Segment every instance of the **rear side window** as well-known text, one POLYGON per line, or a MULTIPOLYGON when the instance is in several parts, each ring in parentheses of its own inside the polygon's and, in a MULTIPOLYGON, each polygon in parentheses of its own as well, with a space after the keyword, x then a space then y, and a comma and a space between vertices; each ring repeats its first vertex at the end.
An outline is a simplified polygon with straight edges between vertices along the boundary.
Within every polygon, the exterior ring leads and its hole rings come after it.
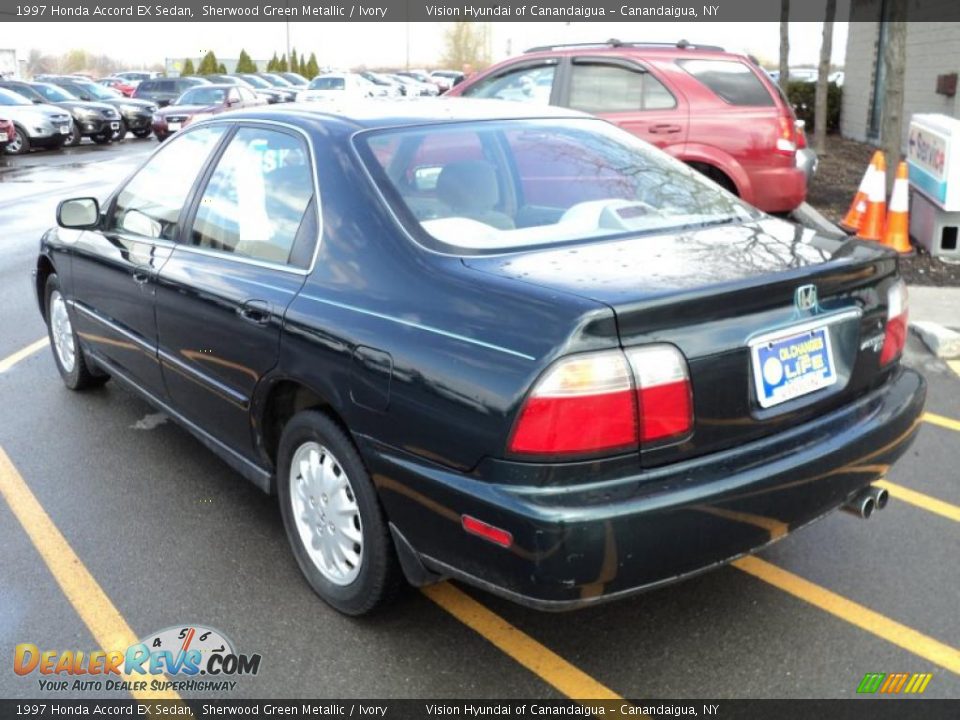
POLYGON ((738 106, 771 106, 775 105, 772 95, 753 71, 743 63, 738 61, 689 59, 677 61, 680 66, 727 103, 738 106))
POLYGON ((676 102, 669 90, 653 76, 639 68, 634 69, 612 64, 575 62, 571 69, 571 79, 568 106, 574 109, 592 113, 606 113, 675 108, 676 102))
POLYGON ((259 128, 241 128, 230 141, 205 189, 194 220, 190 241, 195 246, 253 259, 282 264, 297 264, 291 256, 305 214, 313 196, 312 172, 304 141, 286 133, 259 128))
POLYGON ((536 65, 525 64, 518 68, 508 70, 481 80, 474 86, 464 91, 463 97, 486 98, 517 101, 544 105, 549 104, 556 67, 555 63, 536 65))

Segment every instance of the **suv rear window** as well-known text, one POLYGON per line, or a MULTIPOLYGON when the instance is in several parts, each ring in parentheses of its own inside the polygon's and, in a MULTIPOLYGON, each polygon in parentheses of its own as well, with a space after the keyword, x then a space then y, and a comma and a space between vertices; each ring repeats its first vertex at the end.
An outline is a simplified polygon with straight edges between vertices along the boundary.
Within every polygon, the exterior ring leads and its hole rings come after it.
POLYGON ((727 103, 739 106, 771 106, 775 105, 772 95, 752 70, 743 63, 738 61, 691 59, 677 61, 680 66, 727 103))

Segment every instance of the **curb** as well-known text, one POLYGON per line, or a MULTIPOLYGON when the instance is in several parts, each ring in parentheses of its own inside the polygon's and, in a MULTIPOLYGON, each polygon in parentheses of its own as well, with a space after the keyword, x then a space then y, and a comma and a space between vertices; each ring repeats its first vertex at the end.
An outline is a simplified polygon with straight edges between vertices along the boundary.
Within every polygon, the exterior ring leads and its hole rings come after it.
POLYGON ((943 359, 960 358, 960 333, 933 322, 925 321, 910 322, 910 329, 917 335, 936 357, 943 359))

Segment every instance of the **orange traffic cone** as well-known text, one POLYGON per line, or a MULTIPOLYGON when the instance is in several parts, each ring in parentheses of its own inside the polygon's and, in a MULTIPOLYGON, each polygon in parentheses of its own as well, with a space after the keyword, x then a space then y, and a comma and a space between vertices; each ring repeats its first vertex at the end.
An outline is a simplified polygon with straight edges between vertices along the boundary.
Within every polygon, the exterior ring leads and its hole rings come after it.
POLYGON ((857 233, 858 238, 880 242, 882 240, 886 215, 886 165, 885 158, 881 152, 877 160, 875 170, 871 175, 867 191, 866 209, 857 233))
POLYGON ((907 164, 901 160, 897 168, 896 177, 892 190, 882 243, 902 254, 910 254, 914 252, 909 239, 909 218, 908 214, 909 200, 909 178, 907 164))
POLYGON ((881 150, 876 150, 864 174, 857 192, 844 219, 840 223, 842 227, 852 232, 857 232, 860 228, 867 207, 867 193, 872 175, 876 170, 877 165, 883 156, 881 150))

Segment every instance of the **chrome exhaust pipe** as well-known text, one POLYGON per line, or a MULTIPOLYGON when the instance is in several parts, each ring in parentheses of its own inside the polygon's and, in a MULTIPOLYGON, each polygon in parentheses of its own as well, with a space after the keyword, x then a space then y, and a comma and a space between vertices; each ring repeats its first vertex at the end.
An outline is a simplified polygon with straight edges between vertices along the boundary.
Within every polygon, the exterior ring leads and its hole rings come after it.
POLYGON ((847 512, 855 515, 863 519, 869 519, 877 507, 877 501, 872 493, 873 488, 867 488, 860 491, 851 498, 840 508, 847 512))
POLYGON ((886 489, 874 486, 869 486, 868 491, 873 498, 875 503, 875 510, 883 510, 887 506, 889 499, 889 494, 886 489))

